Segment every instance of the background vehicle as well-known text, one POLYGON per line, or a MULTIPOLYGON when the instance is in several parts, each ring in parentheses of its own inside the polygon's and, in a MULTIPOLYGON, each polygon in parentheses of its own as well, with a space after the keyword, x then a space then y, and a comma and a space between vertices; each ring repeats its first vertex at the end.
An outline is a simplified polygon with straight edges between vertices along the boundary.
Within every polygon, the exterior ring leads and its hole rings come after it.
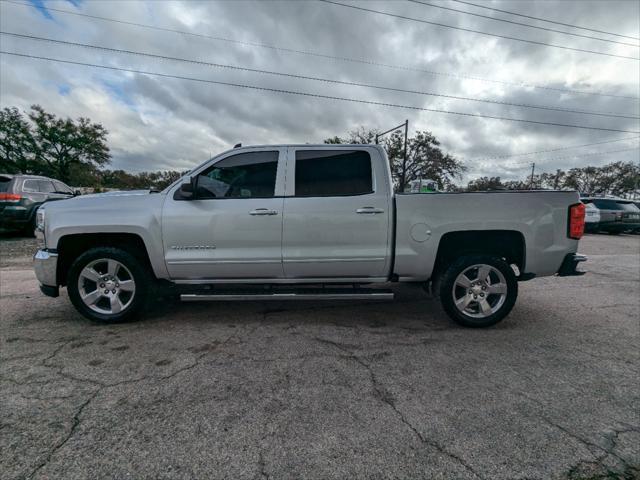
POLYGON ((623 199, 611 198, 586 197, 582 199, 583 203, 591 203, 600 211, 600 220, 597 227, 597 231, 601 231, 616 235, 626 231, 633 231, 640 228, 640 210, 632 201, 623 199))
POLYGON ((66 285, 71 301, 81 313, 91 319, 109 322, 134 317, 142 308, 155 279, 168 281, 182 289, 182 300, 392 299, 394 293, 361 286, 394 282, 417 282, 429 285, 451 317, 461 325, 479 327, 495 324, 507 315, 516 301, 519 280, 557 274, 576 275, 576 264, 587 259, 575 253, 584 227, 584 208, 576 192, 556 191, 394 194, 388 159, 383 148, 375 145, 279 145, 236 148, 211 159, 162 192, 89 196, 46 205, 38 210, 38 227, 45 245, 35 256, 35 268, 43 293, 57 297, 60 286, 66 285))
POLYGON ((600 220, 600 211, 593 203, 587 202, 588 203, 582 202, 585 203, 585 231, 594 233, 598 231, 600 220))
POLYGON ((75 196, 75 192, 65 184, 57 180, 35 175, 16 175, 0 174, 0 228, 11 230, 19 230, 31 237, 34 233, 37 208, 45 202, 70 198, 75 196))

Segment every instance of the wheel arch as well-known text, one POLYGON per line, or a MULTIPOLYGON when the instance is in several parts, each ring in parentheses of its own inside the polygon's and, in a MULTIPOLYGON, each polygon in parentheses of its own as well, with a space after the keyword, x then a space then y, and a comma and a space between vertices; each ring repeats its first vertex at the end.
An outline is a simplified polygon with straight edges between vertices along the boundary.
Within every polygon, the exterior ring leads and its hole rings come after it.
POLYGON ((66 286, 67 282, 67 278, 69 270, 74 260, 89 249, 97 247, 110 247, 119 248, 128 252, 141 262, 147 269, 155 275, 150 259, 148 250, 141 236, 134 233, 122 232, 111 232, 107 233, 92 233, 70 234, 62 236, 59 240, 57 246, 58 259, 57 272, 57 279, 58 285, 66 286))
POLYGON ((511 265, 516 265, 520 274, 524 271, 526 260, 526 245, 524 236, 521 232, 514 230, 473 230, 469 231, 457 231, 445 233, 440 240, 437 251, 432 275, 432 279, 436 279, 451 263, 462 256, 473 255, 495 255, 504 259, 511 265))

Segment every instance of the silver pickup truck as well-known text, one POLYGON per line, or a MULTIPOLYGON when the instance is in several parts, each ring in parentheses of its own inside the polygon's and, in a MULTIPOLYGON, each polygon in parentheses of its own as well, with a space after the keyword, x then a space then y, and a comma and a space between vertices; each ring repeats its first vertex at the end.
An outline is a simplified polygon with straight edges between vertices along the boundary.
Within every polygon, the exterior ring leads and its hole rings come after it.
POLYGON ((37 228, 44 245, 35 256, 35 271, 45 295, 58 296, 60 286, 66 286, 71 301, 85 317, 107 323, 137 316, 157 287, 171 286, 186 300, 392 299, 392 291, 371 287, 389 282, 420 282, 439 298, 444 309, 459 324, 476 328, 495 324, 509 313, 517 298, 518 282, 542 276, 579 274, 575 266, 586 258, 575 253, 584 228, 584 208, 576 192, 555 191, 405 194, 394 194, 386 151, 375 145, 272 145, 235 148, 212 158, 160 193, 138 192, 83 196, 42 206, 37 215, 37 228))

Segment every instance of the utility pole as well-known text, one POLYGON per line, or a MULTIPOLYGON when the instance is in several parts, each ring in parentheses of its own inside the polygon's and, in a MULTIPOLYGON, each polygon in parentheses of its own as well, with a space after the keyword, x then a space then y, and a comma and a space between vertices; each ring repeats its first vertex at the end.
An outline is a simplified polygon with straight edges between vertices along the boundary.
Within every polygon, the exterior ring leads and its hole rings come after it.
MULTIPOLYGON (((404 143, 403 164, 403 180, 407 180, 404 178, 406 173, 407 155, 407 148, 408 126, 408 118, 405 122, 405 128, 404 143)), ((403 185, 403 188, 407 186, 403 185)))
POLYGON ((379 138, 389 133, 404 127, 404 143, 402 176, 401 187, 403 188, 405 187, 404 182, 406 169, 407 159, 408 127, 408 118, 404 123, 390 129, 381 133, 375 135, 375 144, 378 144, 379 138))
POLYGON ((529 189, 533 189, 533 183, 535 168, 535 162, 531 163, 532 167, 530 182, 529 189))

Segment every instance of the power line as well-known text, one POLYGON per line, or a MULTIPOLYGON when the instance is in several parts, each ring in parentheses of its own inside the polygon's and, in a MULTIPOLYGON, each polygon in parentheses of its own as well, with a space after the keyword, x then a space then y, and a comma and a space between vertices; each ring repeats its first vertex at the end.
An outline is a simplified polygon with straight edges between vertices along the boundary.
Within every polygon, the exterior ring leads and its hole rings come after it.
MULTIPOLYGON (((601 156, 615 153, 631 151, 640 149, 640 145, 639 147, 637 147, 622 149, 600 152, 596 152, 584 154, 562 156, 543 159, 538 161, 538 164, 544 164, 553 161, 569 159, 588 157, 597 156, 601 156)), ((531 165, 531 162, 520 162, 503 165, 508 168, 508 167, 522 165, 531 165)))
POLYGON ((344 97, 326 95, 304 92, 243 84, 167 74, 88 63, 45 57, 0 50, 0 54, 50 61, 61 63, 134 73, 165 78, 172 78, 212 84, 231 86, 262 91, 326 99, 388 107, 448 114, 469 117, 482 118, 523 123, 592 130, 639 134, 640 131, 633 131, 590 126, 531 120, 454 111, 382 102, 344 97))
POLYGON ((410 2, 427 6, 460 13, 487 19, 536 29, 584 38, 611 43, 635 47, 640 49, 640 45, 597 37, 555 29, 518 22, 506 19, 498 18, 487 15, 484 15, 441 5, 438 5, 419 0, 406 0, 410 2))
MULTIPOLYGON (((241 45, 263 48, 281 52, 292 53, 334 60, 400 70, 405 71, 412 71, 437 76, 465 79, 521 88, 531 88, 566 93, 628 99, 638 101, 640 97, 599 92, 593 92, 540 85, 523 82, 511 82, 502 80, 490 79, 476 76, 436 71, 414 67, 390 64, 364 59, 357 59, 332 55, 316 52, 275 46, 257 42, 244 41, 168 28, 87 14, 46 6, 47 10, 65 14, 131 26, 172 33, 241 45)), ((2 0, 2 2, 26 7, 35 8, 34 4, 28 4, 12 0, 2 0)))
POLYGON ((640 38, 638 37, 629 36, 611 32, 580 26, 573 24, 565 23, 528 15, 500 9, 462 0, 450 0, 459 3, 469 5, 476 7, 499 12, 531 19, 555 24, 569 27, 584 30, 616 36, 636 40, 640 40, 640 38))
POLYGON ((566 150, 590 146, 613 143, 637 139, 640 139, 640 136, 635 136, 633 137, 629 137, 618 139, 570 146, 535 151, 523 153, 513 154, 497 155, 493 156, 470 159, 472 161, 480 162, 493 160, 498 159, 510 158, 514 157, 531 155, 543 153, 547 153, 566 150))
POLYGON ((433 92, 412 90, 371 84, 339 80, 259 69, 182 58, 136 51, 126 50, 96 45, 65 41, 57 39, 0 31, 0 34, 26 39, 60 44, 70 46, 86 48, 119 53, 194 64, 217 68, 222 68, 285 77, 329 83, 406 93, 460 100, 527 108, 539 109, 569 113, 630 119, 638 120, 640 117, 611 112, 601 112, 573 109, 543 105, 517 103, 444 94, 433 92))
POLYGON ((332 0, 317 0, 326 3, 336 5, 366 12, 379 14, 396 18, 447 28, 499 38, 522 42, 532 44, 586 53, 633 60, 640 60, 640 57, 633 57, 614 54, 610 53, 571 47, 515 37, 486 32, 468 28, 455 26, 437 22, 391 13, 343 3, 332 0))

